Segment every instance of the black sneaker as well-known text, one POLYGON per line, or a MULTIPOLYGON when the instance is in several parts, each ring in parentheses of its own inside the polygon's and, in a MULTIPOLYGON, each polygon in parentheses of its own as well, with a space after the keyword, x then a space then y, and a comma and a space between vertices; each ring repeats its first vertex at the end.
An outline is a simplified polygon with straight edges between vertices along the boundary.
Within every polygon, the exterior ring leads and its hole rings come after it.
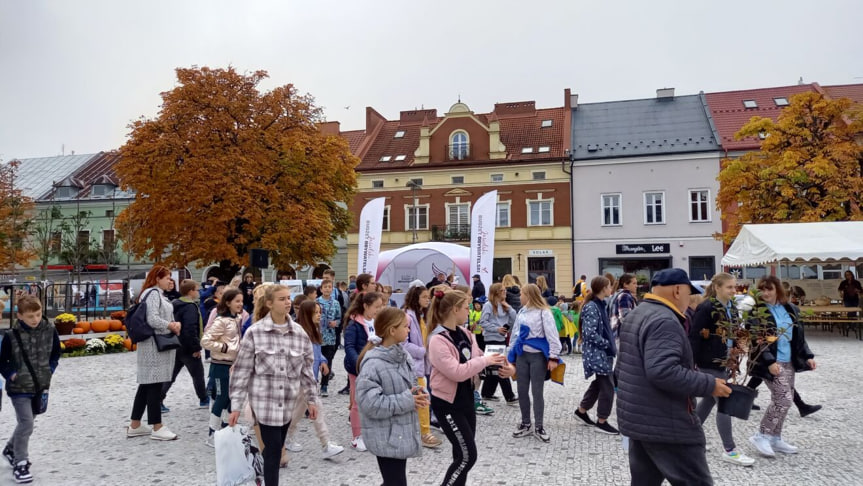
POLYGON ((761 407, 759 405, 755 404, 753 404, 751 408, 753 410, 757 410, 755 411, 761 410, 761 407))
POLYGON ((614 427, 607 422, 597 422, 595 425, 597 432, 604 433, 610 435, 619 435, 619 431, 614 427))
POLYGON ((500 398, 497 396, 484 396, 483 395, 482 400, 491 401, 500 401, 500 398))
POLYGON ((349 386, 350 385, 346 386, 341 390, 337 393, 340 395, 348 395, 350 394, 350 390, 349 386))
MULTIPOLYGON (((822 409, 822 405, 804 405, 799 408, 799 411, 801 418, 812 414, 822 409)), ((4 453, 5 456, 5 450, 4 453)))
POLYGON ((507 405, 512 406, 518 406, 519 404, 519 400, 517 396, 513 396, 511 399, 507 399, 505 400, 507 405))
POLYGON ((8 443, 3 450, 2 453, 3 457, 8 461, 10 465, 14 468, 15 464, 14 459, 14 453, 10 445, 8 443))
POLYGON ((535 436, 542 441, 548 443, 550 440, 550 435, 545 431, 543 427, 537 427, 534 433, 535 436))
POLYGON ((596 425, 594 421, 590 418, 586 412, 585 413, 581 413, 577 408, 574 413, 575 416, 580 419, 584 422, 584 425, 591 426, 596 425))
POLYGON ((531 424, 520 424, 514 433, 512 434, 514 438, 518 438, 525 437, 531 435, 531 424))
POLYGON ((29 470, 30 466, 30 461, 22 461, 14 467, 13 473, 13 477, 16 483, 30 483, 33 479, 32 475, 29 470))

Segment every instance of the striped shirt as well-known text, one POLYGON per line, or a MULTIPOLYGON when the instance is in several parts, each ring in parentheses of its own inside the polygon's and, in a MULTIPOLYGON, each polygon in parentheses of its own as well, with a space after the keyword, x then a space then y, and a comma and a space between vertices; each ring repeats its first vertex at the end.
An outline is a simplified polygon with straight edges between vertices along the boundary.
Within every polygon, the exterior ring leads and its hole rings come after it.
POLYGON ((317 404, 316 383, 312 369, 314 357, 311 342, 300 326, 290 321, 284 332, 276 328, 269 314, 249 328, 242 340, 239 352, 234 364, 230 382, 230 399, 239 410, 247 396, 253 412, 259 423, 271 426, 281 426, 290 422, 293 410, 303 395, 310 404, 317 404))

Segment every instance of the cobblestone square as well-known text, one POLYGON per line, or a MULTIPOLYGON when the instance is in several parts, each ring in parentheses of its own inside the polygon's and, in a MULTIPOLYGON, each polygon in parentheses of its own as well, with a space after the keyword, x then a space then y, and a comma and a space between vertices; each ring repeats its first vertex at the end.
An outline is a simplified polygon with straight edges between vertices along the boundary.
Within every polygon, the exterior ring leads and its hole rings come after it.
MULTIPOLYGON (((189 374, 182 372, 165 403, 172 411, 163 417, 164 423, 180 436, 175 442, 158 442, 145 438, 127 439, 124 433, 135 389, 135 357, 133 353, 62 359, 54 379, 48 413, 37 418, 30 449, 35 485, 210 485, 215 483, 214 450, 205 445, 208 410, 198 409, 189 374)), ((823 410, 802 420, 792 407, 783 436, 801 449, 799 454, 771 459, 759 458, 752 468, 744 468, 719 461, 721 447, 712 416, 705 427, 711 451, 707 453, 716 485, 784 485, 788 484, 831 485, 863 484, 863 405, 859 385, 863 380, 863 342, 829 333, 809 331, 807 336, 819 366, 817 371, 797 375, 798 390, 808 403, 825 405, 823 410)), ((537 484, 542 486, 629 484, 629 469, 620 438, 608 436, 579 425, 571 414, 589 383, 583 379, 580 356, 568 356, 567 386, 546 383, 546 430, 552 435, 549 445, 532 438, 514 439, 510 436, 518 421, 519 409, 499 402, 488 403, 497 413, 478 417, 479 460, 470 476, 470 485, 520 485, 537 484)), ((318 441, 308 420, 299 425, 298 436, 305 450, 291 455, 290 465, 281 472, 281 484, 352 485, 378 485, 381 481, 373 455, 351 450, 346 397, 335 393, 345 382, 341 350, 336 356, 335 377, 329 398, 323 399, 323 410, 333 440, 347 449, 333 460, 322 461, 318 441)), ((450 460, 450 446, 441 433, 444 444, 437 450, 423 449, 423 457, 407 462, 410 485, 438 485, 450 460)), ((755 411, 748 421, 734 420, 735 439, 741 452, 757 457, 747 438, 755 432, 762 413, 755 411)), ((6 396, 0 418, 0 437, 5 443, 15 425, 14 412, 6 396)), ((0 484, 13 484, 10 466, 1 464, 0 484)), ((756 403, 766 406, 770 394, 763 385, 756 403)))

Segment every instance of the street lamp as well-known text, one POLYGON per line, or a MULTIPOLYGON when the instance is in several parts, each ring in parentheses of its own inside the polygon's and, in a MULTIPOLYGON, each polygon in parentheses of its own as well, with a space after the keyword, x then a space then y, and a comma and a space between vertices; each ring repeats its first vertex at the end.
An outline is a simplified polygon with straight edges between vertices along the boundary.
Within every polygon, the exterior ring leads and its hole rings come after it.
POLYGON ((418 229, 419 216, 418 211, 418 196, 417 192, 422 189, 422 185, 416 182, 417 181, 412 179, 407 182, 406 187, 408 187, 412 190, 413 202, 414 220, 412 238, 412 243, 417 243, 418 237, 417 233, 418 229))

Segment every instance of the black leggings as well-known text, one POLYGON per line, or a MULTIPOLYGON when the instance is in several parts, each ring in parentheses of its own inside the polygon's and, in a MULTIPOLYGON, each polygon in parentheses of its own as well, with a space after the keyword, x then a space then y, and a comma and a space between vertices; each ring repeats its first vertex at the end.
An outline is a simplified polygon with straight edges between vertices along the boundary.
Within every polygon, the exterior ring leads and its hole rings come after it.
POLYGON ((279 472, 281 453, 287 434, 290 423, 281 426, 272 426, 259 424, 261 437, 260 438, 263 445, 263 450, 262 455, 264 463, 264 486, 278 486, 279 480, 279 472))
POLYGON ((377 457, 378 464, 383 480, 383 486, 406 486, 408 485, 406 477, 406 459, 400 459, 381 457, 377 457))
POLYGON ((161 424, 161 411, 162 383, 151 383, 149 384, 139 384, 133 403, 131 416, 131 420, 136 421, 141 421, 146 407, 148 419, 148 425, 161 424))
MULTIPOLYGON (((326 359, 328 363, 328 368, 330 369, 330 373, 332 373, 334 358, 336 354, 337 350, 337 345, 326 345, 321 347, 322 354, 326 359)), ((329 382, 329 375, 322 375, 321 378, 321 387, 327 387, 329 382)))
POLYGON ((458 410, 451 408, 441 408, 432 406, 442 430, 453 446, 453 462, 447 470, 442 485, 447 486, 465 486, 468 474, 477 460, 477 450, 475 441, 476 421, 476 415, 472 406, 469 410, 458 410))

